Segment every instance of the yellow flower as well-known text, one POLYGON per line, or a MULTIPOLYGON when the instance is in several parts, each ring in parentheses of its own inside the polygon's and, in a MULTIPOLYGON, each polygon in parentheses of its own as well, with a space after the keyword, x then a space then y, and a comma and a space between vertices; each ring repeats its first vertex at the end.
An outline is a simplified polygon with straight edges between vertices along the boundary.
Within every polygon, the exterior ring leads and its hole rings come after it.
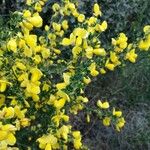
POLYGON ((16 53, 17 51, 17 46, 16 39, 11 38, 8 42, 7 45, 8 50, 10 50, 16 53))
POLYGON ((119 53, 123 52, 124 49, 123 49, 119 47, 117 45, 114 49, 115 52, 119 53))
POLYGON ((32 48, 36 47, 37 43, 37 35, 25 35, 24 37, 26 42, 28 46, 32 48))
POLYGON ((75 8, 75 4, 70 2, 68 4, 68 8, 72 11, 73 11, 77 8, 75 8))
POLYGON ((27 57, 32 57, 33 52, 32 49, 27 46, 26 47, 25 45, 23 54, 27 57))
POLYGON ((112 71, 115 69, 115 65, 109 62, 109 60, 107 60, 105 66, 106 68, 112 71))
POLYGON ((7 139, 8 133, 7 131, 0 130, 0 142, 6 139, 7 139))
POLYGON ((65 19, 62 23, 62 26, 64 30, 67 30, 69 28, 68 23, 67 19, 66 21, 65 19))
POLYGON ((150 42, 147 40, 143 41, 145 40, 141 40, 139 43, 138 48, 139 46, 139 49, 143 50, 148 51, 150 47, 150 42))
POLYGON ((26 0, 26 4, 30 6, 32 4, 32 0, 26 0))
POLYGON ((78 22, 82 23, 85 19, 85 18, 84 14, 79 14, 78 19, 77 17, 78 21, 78 22))
POLYGON ((127 46, 127 42, 124 42, 120 44, 120 48, 123 49, 125 49, 127 46))
POLYGON ((93 55, 93 48, 92 47, 88 47, 85 49, 86 53, 87 54, 85 54, 87 58, 92 59, 93 55))
POLYGON ((56 86, 58 90, 60 90, 66 88, 67 84, 66 86, 66 83, 57 83, 56 86))
POLYGON ((117 45, 117 41, 113 38, 111 40, 112 45, 116 46, 117 45))
POLYGON ((95 24, 97 20, 97 18, 95 17, 90 17, 88 21, 88 25, 90 25, 90 26, 95 24))
POLYGON ((112 71, 114 70, 115 65, 113 64, 107 63, 109 64, 105 65, 106 68, 112 71))
POLYGON ((22 28, 24 27, 28 29, 29 31, 33 29, 33 26, 30 22, 24 21, 23 20, 22 24, 20 24, 22 28))
POLYGON ((41 6, 45 6, 43 5, 48 1, 46 0, 40 0, 39 2, 41 6))
POLYGON ((7 83, 5 82, 0 81, 0 92, 4 92, 5 91, 7 87, 7 83))
POLYGON ((91 70, 90 74, 94 77, 100 74, 99 73, 97 70, 96 70, 91 70))
POLYGON ((123 116, 122 115, 122 112, 120 111, 116 111, 114 107, 113 110, 113 115, 119 117, 123 116))
POLYGON ((125 42, 129 39, 127 37, 124 33, 120 33, 119 36, 118 41, 117 39, 117 44, 120 44, 125 42))
POLYGON ((108 26, 106 21, 103 21, 101 25, 99 27, 100 31, 104 32, 107 28, 107 26, 108 26))
POLYGON ((59 55, 60 53, 61 55, 61 50, 57 49, 54 49, 54 52, 59 55))
POLYGON ((102 56, 106 56, 106 52, 104 48, 97 48, 99 49, 94 49, 93 52, 95 55, 102 56))
POLYGON ((49 100, 47 102, 48 105, 53 105, 56 99, 56 97, 52 94, 51 93, 49 100))
POLYGON ((122 117, 118 119, 116 126, 117 131, 121 131, 119 130, 124 127, 125 123, 125 121, 123 117, 122 117))
POLYGON ((52 148, 51 144, 47 144, 45 148, 45 150, 52 150, 52 148))
MULTIPOLYGON (((28 81, 28 74, 26 73, 21 74, 18 78, 18 82, 19 80, 20 82, 25 80, 28 81)), ((22 86, 25 87, 27 86, 22 86)))
POLYGON ((52 33, 49 33, 48 35, 48 39, 54 42, 55 44, 54 40, 56 39, 56 34, 52 33))
POLYGON ((80 131, 73 131, 72 134, 74 138, 74 148, 76 149, 80 149, 82 145, 81 140, 81 135, 80 131))
POLYGON ((32 17, 28 18, 28 21, 34 26, 38 28, 42 27, 43 23, 43 18, 42 20, 41 15, 40 17, 38 13, 37 15, 36 15, 32 17))
POLYGON ((34 8, 37 12, 41 12, 42 11, 42 7, 40 3, 38 2, 36 3, 35 4, 34 8))
POLYGON ((26 66, 22 63, 20 62, 16 62, 16 67, 20 69, 21 70, 26 70, 26 66))
POLYGON ((144 33, 149 33, 150 31, 150 25, 146 25, 143 29, 144 33))
POLYGON ((75 28, 73 32, 74 35, 82 38, 82 39, 86 39, 88 37, 89 33, 83 28, 75 28))
POLYGON ((128 38, 124 33, 120 33, 118 38, 116 41, 113 37, 112 40, 112 45, 114 45, 115 46, 114 51, 120 53, 121 51, 122 53, 124 49, 127 48, 128 44, 127 42, 128 38))
MULTIPOLYGON (((16 139, 14 135, 14 131, 16 131, 16 127, 10 124, 5 124, 7 125, 2 125, 0 131, 0 136, 1 134, 0 139, 0 143, 2 141, 6 143, 6 148, 7 146, 7 145, 11 145, 11 146, 15 144, 16 143, 16 139)), ((0 147, 1 149, 1 144, 0 147)))
POLYGON ((135 53, 135 49, 130 50, 127 54, 126 53, 125 59, 129 60, 130 62, 135 63, 138 55, 135 53))
POLYGON ((127 42, 128 38, 124 33, 120 33, 118 38, 116 42, 116 43, 121 49, 125 49, 127 46, 127 42))
POLYGON ((6 90, 7 86, 7 85, 11 85, 11 83, 6 81, 7 80, 0 80, 0 92, 4 92, 6 90))
POLYGON ((77 18, 79 15, 78 11, 75 9, 76 10, 72 10, 72 15, 77 18))
POLYGON ((81 37, 77 37, 75 45, 78 46, 80 46, 82 43, 82 38, 81 37))
POLYGON ((28 83, 27 86, 26 90, 28 90, 26 91, 32 95, 33 94, 39 94, 40 92, 40 87, 34 83, 28 83))
POLYGON ((109 117, 105 117, 103 120, 103 125, 106 126, 110 126, 110 124, 111 118, 109 117))
POLYGON ((85 84, 89 84, 91 81, 92 80, 88 77, 83 77, 83 81, 85 84))
POLYGON ((64 31, 64 30, 59 31, 61 32, 56 32, 56 35, 60 36, 58 37, 63 37, 65 32, 64 31))
POLYGON ((59 10, 60 10, 60 5, 58 3, 54 3, 52 7, 53 11, 55 12, 59 10))
POLYGON ((94 27, 88 27, 87 31, 93 35, 94 35, 94 34, 96 30, 96 28, 94 27))
POLYGON ((76 139, 78 140, 76 140, 75 138, 74 143, 74 148, 76 149, 80 149, 82 145, 81 140, 76 139))
POLYGON ((83 42, 83 49, 87 49, 88 48, 88 44, 86 39, 84 39, 83 42))
POLYGON ((112 63, 118 62, 118 58, 116 54, 116 53, 111 51, 110 54, 110 58, 111 62, 114 62, 112 63))
POLYGON ((14 108, 10 107, 6 108, 8 107, 5 107, 3 108, 4 118, 9 119, 13 118, 15 114, 14 108))
POLYGON ((71 76, 67 73, 63 73, 64 82, 62 83, 60 83, 56 84, 57 89, 60 90, 66 88, 66 86, 70 84, 70 78, 71 76))
POLYGON ((70 112, 74 114, 75 116, 78 112, 78 111, 83 109, 83 105, 81 104, 75 104, 77 105, 73 105, 70 110, 70 112))
POLYGON ((81 47, 77 46, 75 46, 72 50, 73 57, 76 58, 77 58, 77 56, 81 53, 82 49, 81 47))
POLYGON ((101 74, 106 74, 106 72, 104 68, 101 68, 100 71, 101 74))
POLYGON ((72 32, 70 35, 70 42, 71 44, 75 44, 76 38, 76 37, 72 32))
POLYGON ((56 107, 56 109, 60 109, 63 108, 66 102, 66 99, 62 98, 58 100, 55 100, 54 103, 54 107, 56 107))
POLYGON ((20 124, 24 127, 30 126, 30 119, 26 118, 22 118, 20 121, 20 124))
POLYGON ((63 38, 62 43, 60 43, 64 46, 68 46, 71 45, 71 40, 68 38, 63 38))
POLYGON ((80 131, 73 131, 72 134, 75 139, 81 139, 81 135, 80 131))
POLYGON ((30 10, 24 10, 23 15, 24 19, 25 18, 31 17, 31 14, 30 10))
POLYGON ((34 59, 35 63, 38 64, 41 62, 41 58, 40 55, 35 55, 33 59, 34 59))
POLYGON ((18 103, 15 98, 14 96, 11 101, 10 105, 13 106, 17 105, 18 103))
POLYGON ((22 22, 20 24, 22 31, 24 34, 29 34, 31 26, 34 26, 32 24, 29 24, 29 26, 27 27, 24 26, 24 24, 22 22), (29 28, 29 29, 28 29, 29 28))
POLYGON ((109 107, 109 103, 107 101, 102 103, 99 99, 97 102, 97 106, 100 108, 104 109, 108 109, 109 107))
POLYGON ((13 132, 17 130, 15 126, 11 124, 6 124, 2 126, 1 129, 5 131, 13 132))
POLYGON ((42 91, 44 91, 48 92, 50 88, 50 85, 46 83, 45 82, 42 88, 42 91))
POLYGON ((10 145, 14 145, 16 143, 16 139, 14 135, 12 134, 14 133, 9 133, 7 137, 7 144, 10 145))
POLYGON ((68 122, 69 120, 69 116, 65 115, 64 116, 64 112, 61 112, 52 117, 52 121, 56 124, 57 128, 59 125, 61 120, 65 120, 63 121, 68 122))
POLYGON ((46 31, 47 31, 51 28, 47 25, 46 24, 44 28, 45 30, 46 31))
POLYGON ((65 98, 64 99, 69 102, 70 101, 70 97, 68 96, 69 95, 64 92, 60 90, 56 93, 56 97, 57 96, 61 98, 65 98))
POLYGON ((50 54, 50 50, 47 48, 43 48, 41 52, 42 53, 42 57, 45 59, 49 58, 51 53, 50 54))
POLYGON ((70 128, 70 126, 63 125, 60 129, 59 129, 57 134, 58 134, 60 138, 60 136, 66 141, 68 141, 68 136, 70 128))
POLYGON ((89 101, 87 97, 79 96, 78 96, 76 100, 78 103, 82 102, 87 103, 89 101))
POLYGON ((51 150, 54 148, 54 149, 58 149, 59 147, 58 146, 58 142, 57 138, 53 135, 51 134, 47 134, 49 135, 44 135, 36 140, 40 143, 39 144, 40 149, 51 150))
POLYGON ((0 107, 2 107, 4 105, 5 101, 5 95, 1 94, 0 95, 0 107))
POLYGON ((118 57, 116 53, 111 51, 110 54, 110 58, 111 62, 113 62, 115 66, 117 66, 121 64, 121 62, 120 62, 118 57))
POLYGON ((61 24, 60 24, 53 22, 52 25, 53 29, 56 31, 60 32, 61 28, 61 24))
POLYGON ((98 3, 94 4, 94 9, 93 7, 94 14, 96 17, 99 16, 103 15, 102 14, 100 10, 100 8, 98 4, 96 4, 98 3))
POLYGON ((16 117, 20 119, 25 118, 25 114, 27 110, 27 109, 20 110, 22 109, 18 106, 15 106, 14 109, 16 117))
POLYGON ((96 63, 94 62, 88 67, 88 71, 89 70, 91 75, 93 76, 97 76, 99 73, 96 69, 96 63))

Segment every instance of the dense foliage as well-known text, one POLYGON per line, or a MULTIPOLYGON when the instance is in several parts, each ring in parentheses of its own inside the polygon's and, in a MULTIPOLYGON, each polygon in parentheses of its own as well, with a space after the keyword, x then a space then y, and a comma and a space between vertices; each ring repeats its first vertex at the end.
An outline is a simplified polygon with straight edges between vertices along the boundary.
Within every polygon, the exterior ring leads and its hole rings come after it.
POLYGON ((80 2, 65 0, 59 3, 54 3, 51 8, 47 7, 52 3, 46 0, 27 0, 22 9, 13 13, 11 18, 8 18, 6 29, 1 31, 0 66, 0 105, 1 109, 0 114, 0 148, 5 149, 13 147, 21 149, 28 147, 31 149, 44 149, 48 150, 55 149, 88 149, 82 143, 82 134, 72 126, 71 118, 82 110, 85 110, 87 122, 90 122, 90 115, 95 114, 102 122, 104 126, 113 126, 116 132, 121 130, 124 126, 126 121, 122 115, 122 111, 118 110, 115 106, 110 106, 109 102, 105 99, 98 100, 93 109, 86 104, 92 102, 86 96, 84 92, 86 87, 91 81, 95 77, 99 75, 104 77, 107 72, 113 71, 118 68, 121 68, 130 63, 135 63, 143 53, 149 53, 150 43, 150 26, 146 25, 143 29, 142 36, 137 34, 132 43, 124 32, 118 33, 117 37, 110 39, 111 37, 107 31, 108 26, 107 21, 103 19, 101 8, 98 3, 94 3, 90 8, 92 13, 88 14, 81 9, 80 2), (43 19, 48 12, 52 13, 47 20, 43 19), (105 38, 108 39, 105 44, 105 38))

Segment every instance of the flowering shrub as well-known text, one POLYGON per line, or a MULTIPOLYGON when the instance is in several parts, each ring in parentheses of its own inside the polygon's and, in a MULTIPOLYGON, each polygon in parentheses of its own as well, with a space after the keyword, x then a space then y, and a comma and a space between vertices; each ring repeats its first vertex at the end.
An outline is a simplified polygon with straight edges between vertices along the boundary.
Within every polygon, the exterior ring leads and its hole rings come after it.
POLYGON ((126 123, 121 111, 111 106, 107 100, 97 100, 97 104, 95 104, 95 108, 87 108, 86 103, 90 102, 84 93, 84 89, 91 81, 95 77, 99 75, 104 76, 108 71, 113 71, 118 67, 124 66, 127 61, 132 63, 136 62, 141 51, 148 51, 150 47, 150 25, 144 26, 144 36, 142 39, 138 38, 136 42, 129 42, 125 33, 119 33, 118 37, 112 38, 112 42, 107 49, 103 47, 101 40, 101 35, 108 29, 107 21, 101 19, 102 13, 100 7, 96 2, 91 10, 93 11, 93 15, 89 17, 78 11, 78 4, 65 0, 61 4, 56 3, 52 6, 53 14, 50 19, 50 23, 46 25, 43 24, 43 20, 40 14, 47 0, 27 0, 25 9, 19 12, 14 13, 17 19, 15 27, 15 31, 11 30, 6 41, 1 41, 0 56, 0 69, 1 67, 0 77, 0 149, 9 149, 16 148, 23 149, 28 147, 30 149, 43 149, 47 150, 56 149, 87 149, 82 143, 82 136, 80 132, 72 127, 70 119, 72 115, 77 115, 83 108, 87 113, 87 122, 90 122, 90 114, 94 113, 102 121, 105 126, 114 126, 115 130, 120 131, 126 123))

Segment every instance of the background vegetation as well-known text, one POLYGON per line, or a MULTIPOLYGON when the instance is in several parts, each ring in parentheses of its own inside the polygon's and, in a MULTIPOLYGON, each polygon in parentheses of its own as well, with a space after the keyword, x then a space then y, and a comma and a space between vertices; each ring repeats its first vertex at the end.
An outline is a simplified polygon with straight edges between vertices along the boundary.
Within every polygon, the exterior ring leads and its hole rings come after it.
MULTIPOLYGON (((146 58, 144 53, 139 59, 136 65, 128 64, 128 68, 118 69, 117 71, 108 73, 105 77, 98 77, 86 90, 88 97, 94 104, 98 98, 105 98, 118 105, 121 110, 123 110, 127 122, 125 128, 119 133, 117 133, 111 128, 102 127, 104 126, 93 116, 93 121, 87 125, 85 119, 84 114, 75 117, 74 125, 81 130, 84 136, 86 137, 84 142, 88 145, 91 150, 119 150, 130 149, 142 150, 142 149, 146 150, 150 149, 150 107, 149 109, 150 103, 150 56, 146 58)), ((106 39, 111 39, 111 37, 115 37, 119 32, 126 32, 130 40, 134 40, 138 36, 142 36, 142 30, 143 26, 150 23, 150 1, 148 0, 98 0, 98 2, 101 6, 103 13, 103 18, 108 21, 109 28, 103 39, 103 43, 107 44, 108 40, 106 39)), ((18 1, 12 0, 5 0, 6 3, 0 2, 0 40, 8 37, 3 37, 5 30, 9 25, 9 21, 6 26, 7 19, 10 17, 10 12, 21 8, 23 1, 19 0, 18 1)), ((84 12, 86 12, 88 16, 89 14, 88 8, 92 6, 95 1, 91 0, 80 0, 80 9, 84 12)), ((47 18, 46 23, 50 20, 49 12, 47 12, 47 7, 49 7, 55 2, 60 0, 49 0, 44 10, 43 15, 47 18)))

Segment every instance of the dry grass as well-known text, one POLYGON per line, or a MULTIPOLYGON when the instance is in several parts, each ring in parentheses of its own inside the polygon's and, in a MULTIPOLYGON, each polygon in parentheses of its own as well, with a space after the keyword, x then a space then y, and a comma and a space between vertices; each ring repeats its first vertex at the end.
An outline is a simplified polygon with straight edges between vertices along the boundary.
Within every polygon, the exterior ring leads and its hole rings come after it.
POLYGON ((150 101, 150 82, 149 84, 150 77, 150 64, 149 59, 142 59, 139 63, 133 65, 129 65, 129 67, 124 68, 125 72, 121 69, 116 72, 112 72, 103 77, 99 77, 85 90, 91 102, 88 107, 93 107, 98 99, 108 99, 112 105, 121 109, 123 112, 126 119, 126 124, 124 129, 118 134, 112 127, 104 127, 100 121, 93 115, 91 123, 87 125, 84 113, 80 113, 80 115, 73 118, 74 124, 76 128, 81 130, 84 137, 84 143, 88 146, 90 150, 150 150, 150 107, 149 109, 150 101))

